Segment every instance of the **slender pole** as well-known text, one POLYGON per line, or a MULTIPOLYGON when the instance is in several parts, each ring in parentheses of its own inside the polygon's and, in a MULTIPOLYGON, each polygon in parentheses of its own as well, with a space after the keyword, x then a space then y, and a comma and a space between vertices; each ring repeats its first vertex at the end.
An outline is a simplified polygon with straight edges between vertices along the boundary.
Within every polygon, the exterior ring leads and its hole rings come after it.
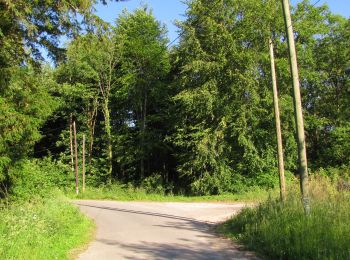
POLYGON ((75 171, 76 187, 76 194, 79 194, 79 188, 78 171, 78 161, 77 148, 76 131, 76 124, 74 120, 73 124, 74 140, 75 156, 75 171))
POLYGON ((310 211, 308 184, 308 174, 307 163, 306 148, 304 128, 301 99, 297 60, 294 37, 292 24, 291 17, 289 0, 282 0, 283 9, 286 28, 287 32, 289 51, 290 64, 293 82, 294 105, 296 126, 297 136, 298 152, 299 162, 300 186, 305 212, 308 214, 310 211))
POLYGON ((274 110, 275 114, 276 134, 277 139, 278 157, 278 168, 279 172, 280 190, 280 197, 282 201, 284 201, 286 196, 286 188, 284 170, 283 146, 282 140, 281 127, 280 116, 279 103, 277 85, 274 54, 274 49, 273 42, 271 38, 269 38, 269 50, 270 54, 271 72, 273 91, 274 110))
POLYGON ((72 123, 72 113, 70 116, 70 153, 71 165, 71 169, 74 174, 74 166, 73 151, 73 141, 72 126, 73 128, 72 123))
POLYGON ((82 191, 84 194, 85 190, 85 133, 83 136, 82 156, 82 191))

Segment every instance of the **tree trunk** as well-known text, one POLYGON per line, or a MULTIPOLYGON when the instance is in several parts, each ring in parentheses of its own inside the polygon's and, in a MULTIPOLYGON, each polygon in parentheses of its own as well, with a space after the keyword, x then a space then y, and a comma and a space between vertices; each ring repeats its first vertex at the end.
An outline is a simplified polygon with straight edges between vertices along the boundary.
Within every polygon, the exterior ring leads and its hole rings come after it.
POLYGON ((283 146, 282 139, 281 128, 280 115, 278 95, 277 84, 274 55, 274 49, 273 42, 271 38, 269 38, 269 50, 270 54, 271 72, 273 91, 274 110, 275 114, 276 134, 277 139, 278 157, 278 168, 279 172, 280 190, 280 197, 283 202, 285 199, 286 190, 284 170, 283 146))
POLYGON ((75 120, 73 123, 74 144, 74 148, 75 166, 75 175, 76 185, 75 187, 77 196, 79 193, 79 182, 78 175, 79 177, 78 166, 78 157, 77 152, 78 154, 77 142, 76 125, 75 120))
POLYGON ((146 110, 147 104, 147 93, 144 94, 144 99, 141 105, 141 147, 141 163, 140 161, 141 172, 140 176, 141 180, 145 177, 145 139, 146 121, 147 109, 146 110))
POLYGON ((83 136, 82 154, 82 191, 84 194, 85 190, 85 133, 83 136))
POLYGON ((112 147, 112 139, 111 130, 110 117, 110 113, 108 105, 109 103, 108 99, 105 99, 104 103, 104 107, 103 109, 104 113, 105 125, 105 131, 107 139, 107 160, 108 162, 107 167, 108 183, 111 184, 112 180, 112 175, 113 169, 112 162, 113 158, 112 147))
POLYGON ((309 214, 310 210, 309 196, 308 177, 307 161, 306 150, 304 127, 303 119, 301 98, 300 89, 300 85, 298 71, 296 51, 290 11, 290 5, 288 0, 282 0, 285 23, 287 32, 289 51, 290 64, 293 81, 293 92, 294 102, 295 116, 297 135, 298 152, 299 162, 300 186, 304 207, 306 214, 309 214))
POLYGON ((89 128, 89 140, 88 157, 89 175, 91 175, 92 167, 92 154, 94 139, 95 126, 96 122, 97 110, 97 105, 98 104, 94 103, 91 110, 89 112, 88 126, 89 128))
POLYGON ((71 169, 74 174, 74 166, 73 151, 73 132, 72 134, 73 129, 73 125, 72 114, 70 116, 70 153, 71 165, 71 169))

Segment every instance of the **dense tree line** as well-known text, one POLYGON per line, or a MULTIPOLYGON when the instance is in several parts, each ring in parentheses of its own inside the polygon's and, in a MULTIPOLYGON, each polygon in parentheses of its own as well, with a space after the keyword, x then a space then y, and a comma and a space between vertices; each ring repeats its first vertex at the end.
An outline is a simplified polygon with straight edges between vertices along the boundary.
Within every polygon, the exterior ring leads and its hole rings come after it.
MULTIPOLYGON (((41 5, 23 2, 28 8, 26 13, 10 1, 0 3, 0 45, 0 73, 1 79, 0 102, 0 180, 3 186, 10 186, 14 181, 9 170, 26 158, 49 156, 70 166, 69 123, 73 119, 78 125, 78 143, 86 134, 88 142, 88 182, 92 185, 106 184, 117 181, 139 185, 162 185, 166 191, 200 194, 218 194, 228 192, 238 192, 249 186, 273 187, 278 183, 276 146, 268 39, 272 38, 275 49, 286 170, 291 175, 297 171, 297 150, 286 38, 280 1, 189 0, 185 20, 179 23, 180 39, 176 47, 170 47, 165 28, 146 7, 132 12, 123 12, 114 25, 107 24, 92 14, 90 1, 58 1, 46 1, 41 5), (45 47, 56 63, 55 69, 41 62, 39 46, 45 47), (66 49, 58 48, 58 37, 69 33, 72 37, 66 49), (78 9, 84 18, 72 20, 78 9)), ((330 167, 335 169, 349 166, 350 148, 350 20, 330 12, 327 6, 316 7, 306 0, 292 10, 300 71, 309 163, 311 170, 330 167)))

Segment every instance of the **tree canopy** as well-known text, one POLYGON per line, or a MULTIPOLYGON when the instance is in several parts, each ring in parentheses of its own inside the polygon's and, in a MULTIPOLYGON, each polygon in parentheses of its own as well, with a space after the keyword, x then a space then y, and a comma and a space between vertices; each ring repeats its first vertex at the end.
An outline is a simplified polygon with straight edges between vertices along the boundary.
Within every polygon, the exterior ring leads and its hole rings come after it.
MULTIPOLYGON (((278 184, 276 145, 269 52, 269 38, 274 42, 280 103, 286 173, 289 177, 297 173, 297 151, 292 94, 285 29, 280 2, 276 0, 214 0, 190 0, 184 21, 178 23, 180 34, 179 43, 170 49, 165 26, 156 19, 148 7, 141 7, 133 12, 124 11, 113 25, 104 22, 93 13, 94 1, 17 1, 3 0, 0 6, 0 182, 9 188, 15 180, 9 174, 11 168, 28 158, 49 156, 63 164, 70 165, 69 123, 72 119, 78 125, 78 143, 82 143, 82 136, 86 134, 88 142, 88 183, 97 186, 114 182, 129 183, 155 189, 160 186, 164 191, 191 194, 218 194, 239 192, 253 186, 271 188, 278 184), (54 67, 46 66, 41 53, 44 48, 56 63, 54 67), (61 36, 70 39, 66 48, 60 44, 61 36)), ((292 13, 299 64, 310 170, 348 168, 350 160, 350 20, 332 13, 326 5, 318 7, 305 0, 295 7, 292 13)))

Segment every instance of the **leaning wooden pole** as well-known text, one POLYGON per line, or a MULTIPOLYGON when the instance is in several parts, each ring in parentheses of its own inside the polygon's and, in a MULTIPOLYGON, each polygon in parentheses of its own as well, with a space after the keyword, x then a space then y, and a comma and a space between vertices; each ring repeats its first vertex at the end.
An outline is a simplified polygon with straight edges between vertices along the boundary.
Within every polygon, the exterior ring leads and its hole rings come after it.
POLYGON ((298 152, 299 162, 300 186, 303 201, 305 210, 307 214, 310 212, 309 194, 308 187, 308 174, 307 163, 306 148, 304 128, 301 99, 297 60, 294 37, 292 24, 291 17, 289 0, 282 0, 283 10, 288 40, 289 52, 290 64, 293 82, 294 105, 296 126, 297 136, 298 152))
POLYGON ((82 191, 84 194, 85 190, 85 133, 83 136, 82 154, 82 191))
POLYGON ((271 38, 269 38, 269 50, 270 56, 271 72, 273 92, 273 97, 275 117, 276 132, 278 153, 278 168, 279 172, 280 190, 280 197, 282 201, 284 201, 286 196, 286 189, 284 169, 283 145, 282 138, 281 129, 280 114, 278 94, 277 85, 276 71, 275 68, 274 49, 273 42, 271 38))
POLYGON ((79 176, 78 171, 78 154, 76 134, 76 124, 74 120, 73 125, 74 141, 74 146, 75 162, 75 172, 76 188, 76 194, 79 194, 79 185, 78 174, 79 176))

